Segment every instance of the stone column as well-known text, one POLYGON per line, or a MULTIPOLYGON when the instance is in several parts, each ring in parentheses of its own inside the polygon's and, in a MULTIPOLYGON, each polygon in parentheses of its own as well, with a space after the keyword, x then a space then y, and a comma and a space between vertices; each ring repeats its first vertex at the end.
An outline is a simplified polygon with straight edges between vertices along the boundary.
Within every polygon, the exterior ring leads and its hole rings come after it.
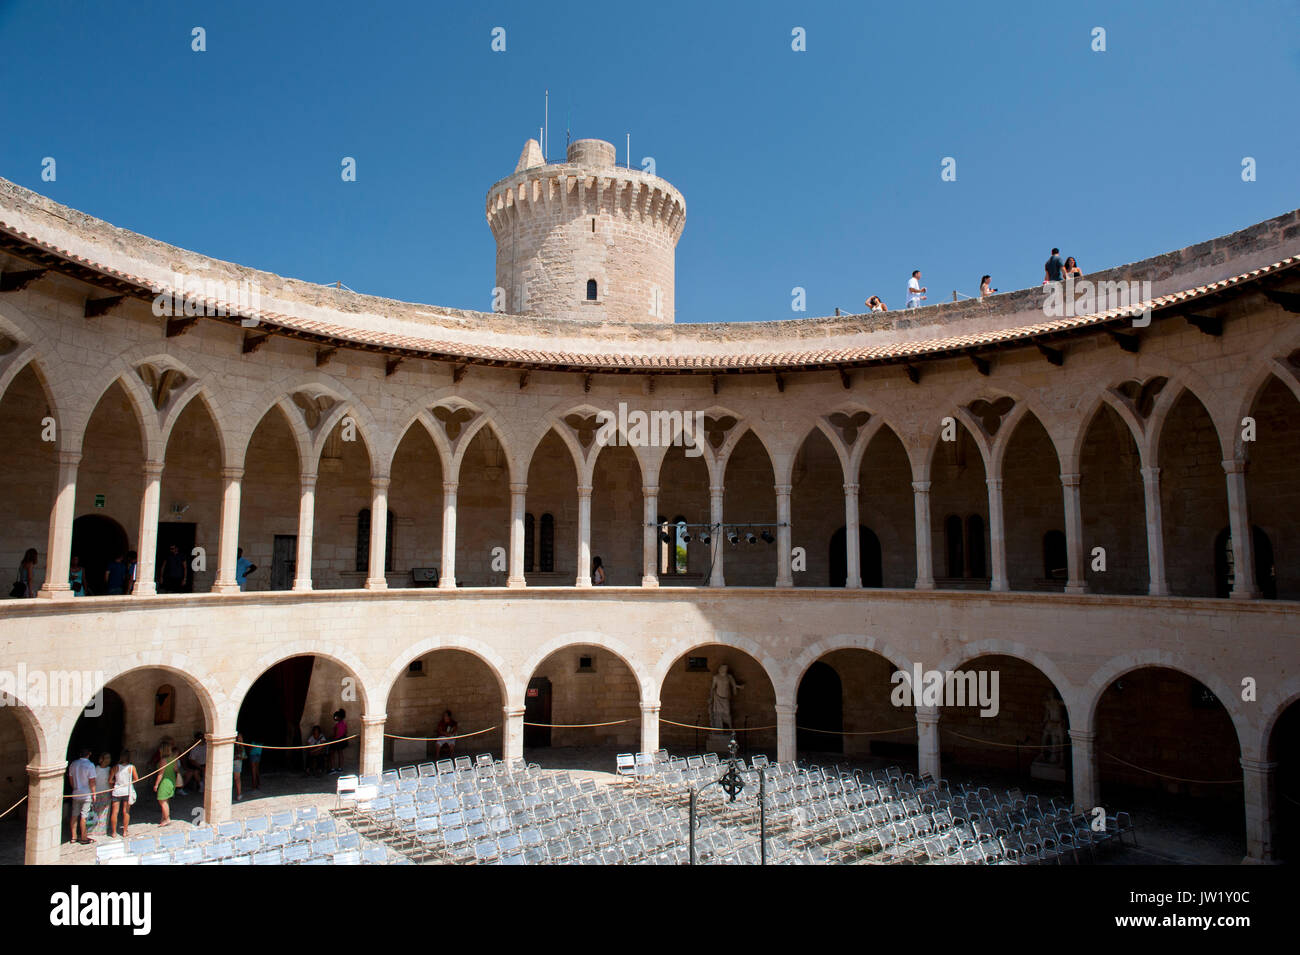
POLYGON ((859 504, 858 497, 860 488, 858 484, 847 483, 843 485, 845 505, 846 549, 847 567, 846 588, 862 588, 860 561, 859 522, 859 504))
POLYGON ((388 512, 387 501, 390 478, 386 475, 371 477, 372 494, 370 516, 369 570, 364 589, 371 590, 387 590, 385 559, 387 546, 387 518, 388 512))
POLYGON ((1073 790, 1073 799, 1076 812, 1087 813, 1100 804, 1100 797, 1095 748, 1096 733, 1088 731, 1070 729, 1069 734, 1071 742, 1073 790))
POLYGON ((383 769, 385 741, 386 713, 377 715, 363 715, 361 721, 360 752, 358 773, 362 775, 379 775, 383 769))
POLYGON ((163 462, 145 461, 143 468, 143 487, 137 543, 137 557, 136 580, 132 595, 144 596, 156 595, 156 559, 160 501, 161 477, 164 467, 163 462))
POLYGON ((1161 496, 1159 475, 1161 470, 1157 467, 1142 467, 1141 472, 1143 478, 1147 533, 1149 572, 1149 596, 1163 596, 1169 594, 1165 568, 1161 496))
POLYGON ((503 750, 503 760, 522 759, 524 755, 524 721, 525 709, 521 707, 513 707, 508 705, 503 708, 503 724, 502 728, 503 750))
POLYGON ((793 762, 797 757, 797 750, 796 705, 779 703, 775 705, 777 725, 777 762, 793 762))
POLYGON ((657 700, 649 702, 642 702, 640 706, 641 722, 640 753, 653 753, 659 749, 659 730, 660 702, 657 700))
POLYGON ((657 508, 658 485, 646 485, 642 487, 643 501, 643 574, 641 587, 652 588, 659 586, 657 553, 659 528, 657 524, 658 517, 657 508))
POLYGON ((53 764, 41 765, 29 764, 26 768, 29 782, 26 818, 25 865, 58 864, 68 810, 64 796, 64 777, 67 767, 66 761, 53 764))
MULTIPOLYGON (((221 469, 223 484, 223 493, 221 510, 218 567, 216 578, 210 591, 215 593, 239 593, 236 577, 236 569, 240 516, 241 485, 244 469, 236 466, 221 469)), ((191 562, 191 574, 193 573, 192 556, 187 554, 185 558, 191 562)))
POLYGON ((221 736, 209 733, 205 735, 206 753, 204 800, 204 822, 212 826, 231 819, 233 787, 233 756, 235 735, 221 736))
POLYGON ((1250 863, 1269 863, 1275 861, 1272 842, 1273 822, 1275 811, 1276 778, 1275 771, 1278 763, 1243 757, 1239 760, 1243 769, 1244 796, 1246 821, 1247 855, 1243 862, 1250 863))
POLYGON ((1250 524, 1246 483, 1247 461, 1240 459, 1221 461, 1226 476, 1230 526, 1233 554, 1234 576, 1230 597, 1238 599, 1255 599, 1261 596, 1256 580, 1255 556, 1253 552, 1253 537, 1250 524))
POLYGON ((578 494, 578 541, 577 570, 575 587, 591 587, 591 545, 590 541, 591 525, 591 486, 579 486, 577 490, 578 494))
POLYGON ((725 549, 724 506, 724 486, 710 486, 710 501, 711 569, 709 579, 709 587, 725 587, 724 564, 725 549))
POLYGON ((990 591, 1007 591, 1009 587, 1007 572, 1005 529, 1003 509, 1003 479, 999 478, 987 478, 989 506, 989 537, 992 571, 990 586, 990 591))
POLYGON ((933 571, 931 530, 930 481, 912 482, 914 494, 914 508, 916 541, 917 577, 915 589, 922 590, 935 590, 935 581, 933 571))
POLYGON ((58 452, 58 474, 49 524, 47 552, 44 556, 47 570, 43 585, 38 592, 38 596, 49 599, 71 599, 73 595, 69 583, 72 531, 75 509, 77 468, 81 458, 80 452, 58 452))
POLYGON ((793 587, 791 567, 792 529, 790 525, 791 519, 791 485, 775 485, 778 523, 776 538, 778 566, 776 587, 793 587))
POLYGON ((1087 593, 1081 507, 1081 475, 1077 473, 1060 475, 1063 491, 1064 514, 1067 555, 1068 578, 1065 593, 1087 593))
POLYGON ((527 483, 510 483, 511 511, 509 569, 506 587, 521 588, 527 586, 524 574, 525 516, 527 483))
POLYGON ((443 485, 444 496, 440 575, 439 580, 439 589, 452 589, 456 587, 455 567, 456 561, 456 523, 458 482, 446 481, 443 485))
POLYGON ((927 774, 936 781, 941 778, 941 747, 939 730, 940 712, 938 708, 917 706, 915 710, 918 742, 918 775, 927 774))
POLYGON ((308 472, 300 475, 300 500, 295 570, 293 591, 312 591, 312 575, 314 516, 314 503, 317 474, 308 472))

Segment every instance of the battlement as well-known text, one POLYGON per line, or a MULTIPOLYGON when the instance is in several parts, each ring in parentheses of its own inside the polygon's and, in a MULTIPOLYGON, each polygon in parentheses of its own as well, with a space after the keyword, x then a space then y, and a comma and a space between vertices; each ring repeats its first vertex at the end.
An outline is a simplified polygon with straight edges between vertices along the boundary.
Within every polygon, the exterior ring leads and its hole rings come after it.
POLYGON ((545 163, 534 139, 526 143, 514 173, 490 187, 485 213, 497 244, 497 283, 502 310, 520 314, 602 321, 672 322, 676 245, 685 224, 685 201, 680 192, 658 176, 616 165, 616 147, 602 140, 586 139, 570 143, 564 163, 545 163))

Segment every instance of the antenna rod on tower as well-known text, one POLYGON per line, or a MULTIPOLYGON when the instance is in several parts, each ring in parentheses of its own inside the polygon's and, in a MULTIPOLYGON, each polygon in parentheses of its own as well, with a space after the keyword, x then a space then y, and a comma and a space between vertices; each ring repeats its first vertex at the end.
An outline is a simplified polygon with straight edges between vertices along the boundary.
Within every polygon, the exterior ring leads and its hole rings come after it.
POLYGON ((630 131, 627 135, 627 168, 631 169, 630 146, 630 131))
POLYGON ((545 89, 544 122, 542 141, 542 149, 545 162, 548 159, 547 152, 547 143, 549 123, 549 89, 545 89))

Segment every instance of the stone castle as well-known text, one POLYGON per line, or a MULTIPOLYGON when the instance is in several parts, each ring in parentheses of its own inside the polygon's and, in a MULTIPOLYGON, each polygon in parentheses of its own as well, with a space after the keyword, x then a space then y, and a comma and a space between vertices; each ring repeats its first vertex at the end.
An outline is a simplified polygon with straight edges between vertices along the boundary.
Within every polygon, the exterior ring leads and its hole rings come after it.
POLYGON ((34 546, 33 597, 0 604, 1 670, 29 675, 0 685, 0 810, 26 794, 26 860, 57 861, 68 751, 82 745, 152 752, 160 738, 208 737, 207 819, 228 817, 234 737, 293 740, 342 705, 362 739, 349 758, 364 771, 429 755, 418 742, 450 707, 475 748, 514 758, 548 745, 686 752, 698 745, 711 673, 725 663, 744 686, 732 714, 749 747, 787 760, 808 747, 897 758, 937 777, 946 765, 1026 772, 1018 746, 1043 738, 1045 700, 1063 703, 1065 792, 1081 807, 1145 789, 1223 807, 1223 829, 1250 861, 1274 860, 1296 816, 1278 793, 1296 771, 1300 689, 1295 603, 1300 596, 1300 211, 1087 278, 1099 282, 1150 281, 1149 324, 1135 324, 1131 307, 1048 316, 1041 287, 904 312, 737 324, 675 324, 674 249, 685 223, 684 197, 660 177, 616 166, 612 145, 580 139, 553 165, 530 140, 513 174, 489 189, 485 212, 497 244, 495 313, 404 303, 264 273, 133 234, 0 179, 0 440, 7 453, 0 509, 0 568, 14 576, 34 546), (894 672, 997 669, 1001 699, 995 718, 968 707, 891 703, 894 672), (671 423, 702 415, 700 442, 596 441, 597 419, 622 405, 671 423), (128 550, 139 555, 134 593, 105 594, 105 570, 128 550), (192 559, 180 586, 162 575, 172 545, 192 559), (94 723, 81 710, 102 689, 106 714, 94 723), (241 583, 237 549, 258 568, 241 583))

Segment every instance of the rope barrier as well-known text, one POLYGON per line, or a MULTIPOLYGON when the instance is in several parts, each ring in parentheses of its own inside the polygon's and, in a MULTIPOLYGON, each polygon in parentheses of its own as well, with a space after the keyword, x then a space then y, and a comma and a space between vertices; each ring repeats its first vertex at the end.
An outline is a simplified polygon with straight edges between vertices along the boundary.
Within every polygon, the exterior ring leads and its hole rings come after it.
POLYGON ((776 724, 765 726, 738 728, 730 728, 732 729, 708 726, 700 726, 693 724, 680 723, 660 717, 660 722, 679 727, 704 730, 720 733, 733 732, 731 733, 752 732, 775 729, 777 728, 776 724))
POLYGON ((834 731, 824 730, 800 726, 796 726, 796 729, 806 732, 813 732, 828 735, 851 736, 861 736, 884 735, 892 733, 915 730, 915 725, 892 729, 872 731, 834 731))
POLYGON ((600 727, 624 724, 635 721, 640 718, 634 718, 600 723, 570 724, 550 724, 529 722, 525 721, 523 725, 528 726, 550 728, 587 728, 600 727))
POLYGON ((1131 768, 1161 778, 1185 783, 1203 785, 1243 785, 1243 779, 1219 780, 1199 780, 1182 778, 1143 768, 1106 752, 1100 754, 1131 768))
POLYGON ((21 797, 21 798, 2 813, 0 813, 0 819, 7 815, 28 799, 30 795, 26 794, 21 797))
POLYGON ((384 733, 385 738, 415 741, 441 741, 462 739, 485 734, 493 731, 499 729, 499 724, 488 728, 470 733, 451 736, 428 737, 406 736, 384 733))
POLYGON ((1005 743, 968 736, 950 729, 941 728, 941 732, 969 741, 991 746, 998 746, 1006 748, 1029 749, 1062 749, 1069 745, 1065 743, 1053 744, 1035 744, 1005 743))
POLYGON ((288 751, 294 750, 315 749, 319 747, 327 747, 337 743, 350 741, 358 738, 360 734, 353 734, 342 738, 327 740, 321 743, 297 745, 274 745, 245 742, 238 744, 248 748, 255 748, 288 751))

